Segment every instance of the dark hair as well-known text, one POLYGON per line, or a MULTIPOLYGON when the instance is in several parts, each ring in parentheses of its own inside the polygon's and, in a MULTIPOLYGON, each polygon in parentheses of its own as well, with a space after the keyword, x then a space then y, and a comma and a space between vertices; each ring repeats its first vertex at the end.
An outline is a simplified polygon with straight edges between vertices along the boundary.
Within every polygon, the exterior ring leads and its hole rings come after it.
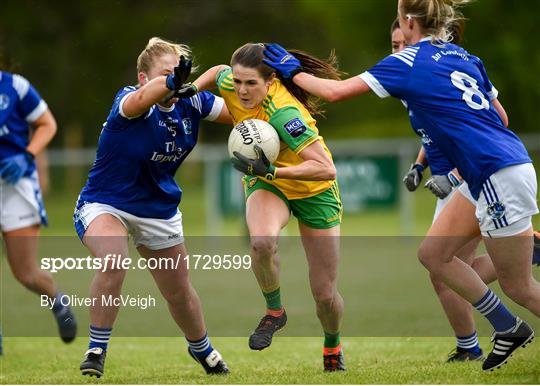
POLYGON ((0 71, 13 72, 16 70, 16 64, 12 62, 12 60, 4 55, 2 47, 0 45, 0 71))
POLYGON ((399 18, 397 18, 392 22, 390 30, 390 35, 392 38, 392 35, 395 30, 400 28, 399 22, 399 18))
MULTIPOLYGON (((238 64, 248 68, 255 68, 266 81, 276 71, 263 63, 264 53, 264 43, 248 43, 234 51, 231 60, 231 66, 238 64)), ((300 62, 305 72, 312 74, 319 77, 339 80, 342 73, 338 70, 337 58, 332 50, 328 60, 322 60, 306 53, 295 49, 288 49, 300 62)), ((321 109, 321 100, 317 97, 300 88, 290 80, 284 79, 278 73, 278 76, 289 92, 301 103, 306 107, 310 114, 315 115, 321 115, 325 112, 321 109)))

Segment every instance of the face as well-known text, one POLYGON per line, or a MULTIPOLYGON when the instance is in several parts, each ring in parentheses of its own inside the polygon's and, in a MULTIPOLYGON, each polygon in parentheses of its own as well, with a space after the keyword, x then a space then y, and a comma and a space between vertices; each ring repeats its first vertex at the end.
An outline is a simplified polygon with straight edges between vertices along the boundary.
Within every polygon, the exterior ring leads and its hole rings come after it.
MULTIPOLYGON (((171 54, 165 54, 159 57, 154 58, 152 65, 147 73, 140 72, 138 76, 140 85, 143 85, 147 83, 151 80, 159 76, 166 76, 173 73, 174 67, 178 66, 179 62, 178 56, 171 54)), ((178 98, 174 98, 163 104, 164 106, 169 107, 178 101, 178 98)))
POLYGON ((235 92, 239 100, 241 105, 245 108, 251 109, 256 107, 261 104, 263 100, 266 96, 269 88, 275 78, 274 73, 267 81, 262 77, 256 69, 242 66, 242 65, 237 64, 232 67, 233 73, 233 83, 235 92))
POLYGON ((392 53, 396 53, 402 51, 406 46, 405 38, 403 33, 400 28, 396 28, 392 33, 391 39, 392 53))

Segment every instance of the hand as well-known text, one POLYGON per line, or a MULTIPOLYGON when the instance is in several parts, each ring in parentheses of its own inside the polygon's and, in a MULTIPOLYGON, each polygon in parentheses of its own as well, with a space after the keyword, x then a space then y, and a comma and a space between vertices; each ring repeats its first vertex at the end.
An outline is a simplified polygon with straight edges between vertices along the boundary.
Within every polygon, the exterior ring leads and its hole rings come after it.
POLYGON ((174 67, 173 74, 169 74, 166 79, 166 87, 171 90, 176 91, 182 88, 182 87, 190 75, 192 66, 192 59, 187 59, 182 55, 179 62, 178 66, 174 67))
POLYGON ((33 155, 26 151, 25 153, 6 158, 0 161, 0 177, 6 182, 14 186, 25 174, 32 164, 34 158, 33 155))
POLYGON ((182 99, 185 98, 189 98, 195 95, 198 91, 198 89, 196 85, 192 83, 185 83, 181 88, 174 92, 172 98, 178 98, 182 99))
POLYGON ((257 159, 250 159, 235 151, 233 154, 235 158, 230 158, 234 168, 248 175, 254 175, 263 177, 268 180, 274 180, 276 177, 276 172, 277 168, 272 165, 267 158, 263 150, 256 144, 254 147, 257 159))
POLYGON ((291 79, 298 73, 303 71, 300 61, 281 46, 275 43, 265 45, 264 54, 266 58, 262 61, 267 65, 271 67, 281 74, 282 77, 286 79, 291 79))
POLYGON ((458 177, 451 172, 446 175, 434 175, 426 182, 425 187, 429 189, 434 195, 441 199, 446 198, 452 191, 454 187, 458 186, 461 182, 458 177))
POLYGON ((424 166, 418 163, 414 163, 410 168, 408 172, 404 177, 402 181, 403 181, 407 189, 411 192, 415 191, 419 186, 423 176, 424 166))

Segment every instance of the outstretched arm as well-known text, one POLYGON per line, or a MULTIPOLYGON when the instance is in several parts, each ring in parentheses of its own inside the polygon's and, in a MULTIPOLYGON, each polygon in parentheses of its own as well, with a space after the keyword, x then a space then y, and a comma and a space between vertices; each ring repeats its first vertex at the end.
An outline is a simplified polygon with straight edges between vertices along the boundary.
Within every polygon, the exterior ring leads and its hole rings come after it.
POLYGON ((200 91, 214 89, 216 86, 216 78, 218 73, 227 67, 226 65, 218 65, 209 69, 198 77, 193 83, 197 88, 200 91))
POLYGON ((358 76, 343 80, 322 79, 314 76, 303 71, 300 61, 278 44, 267 44, 264 53, 265 56, 264 63, 273 68, 280 73, 283 78, 291 80, 297 85, 308 92, 327 101, 332 102, 348 99, 355 96, 363 94, 371 90, 369 86, 358 76))

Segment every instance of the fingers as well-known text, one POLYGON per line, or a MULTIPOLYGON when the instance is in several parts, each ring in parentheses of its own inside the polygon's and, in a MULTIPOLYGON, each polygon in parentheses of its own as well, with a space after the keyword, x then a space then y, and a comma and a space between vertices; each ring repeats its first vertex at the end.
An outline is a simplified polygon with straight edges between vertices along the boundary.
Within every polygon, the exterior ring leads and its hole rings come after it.
POLYGON ((236 158, 231 158, 230 160, 234 168, 243 173, 246 173, 247 169, 247 165, 238 159, 236 158))
POLYGON ((234 151, 233 154, 236 158, 246 164, 249 164, 250 160, 249 158, 243 155, 236 151, 234 151))

